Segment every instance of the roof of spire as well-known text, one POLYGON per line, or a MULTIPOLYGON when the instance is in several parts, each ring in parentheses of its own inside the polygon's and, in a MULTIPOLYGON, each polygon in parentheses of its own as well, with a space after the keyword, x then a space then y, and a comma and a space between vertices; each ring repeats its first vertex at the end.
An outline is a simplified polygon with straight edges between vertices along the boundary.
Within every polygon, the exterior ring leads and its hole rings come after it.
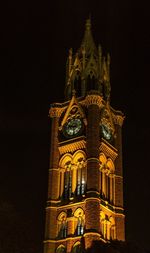
POLYGON ((97 55, 97 50, 93 37, 91 29, 91 18, 90 18, 86 20, 85 29, 84 35, 79 51, 82 52, 82 50, 85 50, 86 55, 90 55, 92 53, 96 53, 97 55))

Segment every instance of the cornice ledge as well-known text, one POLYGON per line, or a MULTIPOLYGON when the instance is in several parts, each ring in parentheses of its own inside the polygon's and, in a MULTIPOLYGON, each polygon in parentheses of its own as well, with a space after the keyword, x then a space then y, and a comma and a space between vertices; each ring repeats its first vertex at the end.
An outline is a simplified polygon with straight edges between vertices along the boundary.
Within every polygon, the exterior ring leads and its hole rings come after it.
POLYGON ((114 123, 120 126, 122 126, 125 118, 126 117, 122 115, 118 115, 112 114, 113 119, 114 123))
POLYGON ((80 140, 82 141, 79 141, 72 143, 67 144, 63 146, 60 146, 59 149, 60 155, 64 154, 68 152, 73 152, 79 149, 83 149, 86 148, 86 144, 85 140, 80 140))
POLYGON ((107 145, 103 142, 100 144, 100 152, 104 152, 107 156, 109 156, 114 162, 117 156, 118 156, 117 151, 116 149, 115 151, 113 147, 113 149, 107 145))
POLYGON ((59 118, 64 110, 66 108, 55 107, 51 107, 49 111, 49 116, 52 118, 56 117, 59 118))
POLYGON ((93 94, 89 95, 91 94, 87 95, 85 99, 83 101, 79 102, 80 104, 86 106, 87 107, 94 104, 94 105, 98 105, 100 109, 101 108, 104 106, 103 103, 103 98, 99 95, 91 95, 93 94))

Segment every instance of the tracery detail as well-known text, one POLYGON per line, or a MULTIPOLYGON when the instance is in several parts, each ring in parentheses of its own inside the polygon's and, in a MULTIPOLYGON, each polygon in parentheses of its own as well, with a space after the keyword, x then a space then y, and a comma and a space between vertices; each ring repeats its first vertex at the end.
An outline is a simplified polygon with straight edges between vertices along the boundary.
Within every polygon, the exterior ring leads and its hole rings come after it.
POLYGON ((99 161, 100 159, 100 171, 99 175, 100 179, 100 193, 102 198, 109 201, 109 202, 113 204, 114 200, 114 170, 115 170, 113 161, 109 158, 105 158, 107 157, 102 153, 100 155, 99 161))
POLYGON ((61 158, 59 167, 60 169, 60 182, 59 186, 60 197, 66 199, 70 199, 73 197, 83 195, 85 191, 86 187, 86 164, 85 153, 82 151, 77 151, 72 155, 68 153, 66 154, 61 158))

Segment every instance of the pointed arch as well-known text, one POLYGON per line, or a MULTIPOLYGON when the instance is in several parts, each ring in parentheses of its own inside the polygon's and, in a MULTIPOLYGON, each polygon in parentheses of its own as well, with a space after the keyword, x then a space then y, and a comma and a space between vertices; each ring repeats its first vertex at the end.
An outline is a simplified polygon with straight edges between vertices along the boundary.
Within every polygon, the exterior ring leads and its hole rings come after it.
POLYGON ((80 150, 76 152, 75 152, 73 156, 73 164, 75 164, 75 178, 74 176, 76 183, 76 193, 77 195, 81 195, 85 193, 87 177, 86 166, 86 155, 84 151, 80 150))
POLYGON ((80 118, 85 119, 86 119, 85 115, 82 108, 77 99, 75 95, 73 95, 69 104, 67 108, 66 107, 66 111, 62 120, 61 123, 60 129, 62 129, 64 125, 70 117, 71 115, 72 117, 72 113, 71 112, 74 107, 78 108, 77 109, 77 111, 75 115, 78 114, 78 117, 80 114, 80 118))
POLYGON ((78 236, 79 236, 83 235, 84 231, 85 217, 84 212, 82 208, 77 208, 74 213, 74 219, 75 217, 74 221, 75 225, 74 223, 75 230, 75 234, 78 236))
POLYGON ((107 171, 107 197, 111 204, 112 203, 114 202, 114 175, 115 167, 113 161, 109 158, 108 157, 106 165, 108 173, 107 171))
POLYGON ((63 245, 59 245, 56 250, 56 253, 66 253, 66 247, 63 245))
POLYGON ((99 159, 101 164, 102 165, 106 164, 107 159, 104 153, 100 153, 99 159))
POLYGON ((110 216, 109 220, 110 222, 110 240, 115 240, 116 238, 116 230, 115 221, 114 217, 110 216))
POLYGON ((100 171, 99 175, 100 187, 100 193, 103 198, 106 199, 112 203, 113 203, 114 199, 114 175, 115 167, 113 162, 111 158, 107 158, 104 153, 101 153, 99 157, 100 163, 100 171))
POLYGON ((61 158, 59 163, 60 173, 60 197, 63 197, 65 199, 70 198, 72 193, 72 155, 68 153, 66 154, 61 158))
POLYGON ((81 157, 82 160, 82 158, 85 159, 86 157, 86 155, 84 151, 83 150, 80 150, 76 151, 73 155, 73 163, 77 163, 81 157))
POLYGON ((58 232, 58 238, 66 238, 67 234, 67 214, 65 212, 61 212, 58 216, 57 218, 58 232))
POLYGON ((96 78, 93 71, 91 70, 87 77, 87 91, 96 90, 96 78))
POLYGON ((77 208, 74 212, 74 217, 84 216, 84 212, 82 208, 78 207, 80 208, 77 208))
POLYGON ((83 96, 82 95, 81 79, 81 74, 79 70, 76 70, 73 83, 74 84, 74 88, 76 92, 76 96, 79 97, 83 96))
POLYGON ((99 189, 101 196, 105 196, 105 167, 107 160, 107 159, 104 153, 100 153, 99 158, 100 164, 99 179, 100 184, 99 188, 100 187, 99 189))
POLYGON ((115 169, 115 167, 113 161, 109 158, 108 157, 106 164, 108 169, 110 173, 113 173, 115 169))
POLYGON ((102 235, 103 236, 104 236, 105 230, 105 213, 102 211, 100 211, 100 232, 102 235))
POLYGON ((65 169, 65 166, 67 163, 72 161, 72 155, 70 153, 66 153, 66 154, 62 156, 59 162, 59 168, 61 169, 65 169))
POLYGON ((73 245, 71 253, 82 253, 82 249, 81 244, 79 241, 77 242, 73 245))

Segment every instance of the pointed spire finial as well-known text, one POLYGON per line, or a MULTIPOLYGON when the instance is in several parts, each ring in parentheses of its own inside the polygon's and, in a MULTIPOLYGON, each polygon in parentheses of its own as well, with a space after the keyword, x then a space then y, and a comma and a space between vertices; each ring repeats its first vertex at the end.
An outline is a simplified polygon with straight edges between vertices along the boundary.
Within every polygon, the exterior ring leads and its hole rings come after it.
POLYGON ((86 21, 86 29, 87 31, 91 30, 91 15, 89 15, 89 17, 86 21))
POLYGON ((72 91, 72 96, 76 96, 76 90, 74 88, 72 91))

